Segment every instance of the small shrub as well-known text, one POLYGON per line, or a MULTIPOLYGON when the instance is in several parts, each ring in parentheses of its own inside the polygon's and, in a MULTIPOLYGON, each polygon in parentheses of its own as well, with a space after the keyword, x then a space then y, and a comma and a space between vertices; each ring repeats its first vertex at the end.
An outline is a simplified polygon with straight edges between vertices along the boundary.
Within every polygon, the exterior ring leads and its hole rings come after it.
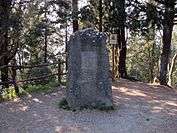
POLYGON ((70 108, 66 99, 67 98, 63 98, 59 103, 59 108, 65 109, 66 110, 70 110, 72 108, 70 108))
POLYGON ((146 121, 150 121, 149 117, 148 119, 147 117, 146 121))
POLYGON ((0 97, 0 101, 3 101, 15 99, 17 96, 16 91, 15 93, 15 88, 14 87, 10 87, 5 89, 4 90, 1 95, 0 97))
POLYGON ((100 102, 98 102, 94 108, 102 111, 107 111, 114 110, 114 107, 112 106, 108 106, 104 103, 100 102))
POLYGON ((52 81, 48 83, 49 86, 53 88, 56 87, 60 86, 60 83, 59 83, 55 81, 52 81))

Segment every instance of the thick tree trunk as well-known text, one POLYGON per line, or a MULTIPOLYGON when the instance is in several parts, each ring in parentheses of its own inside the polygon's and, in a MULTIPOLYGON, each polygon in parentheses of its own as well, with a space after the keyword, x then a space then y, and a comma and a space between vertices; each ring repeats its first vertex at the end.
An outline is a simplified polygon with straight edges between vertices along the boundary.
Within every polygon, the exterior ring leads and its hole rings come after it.
MULTIPOLYGON (((8 60, 8 52, 7 54, 8 50, 8 29, 5 29, 4 27, 3 31, 4 33, 2 34, 4 34, 2 42, 3 43, 2 46, 1 50, 2 52, 1 65, 3 66, 8 65, 9 61, 8 60)), ((8 88, 9 87, 8 80, 8 67, 3 67, 1 70, 1 80, 3 83, 3 88, 8 88)))
POLYGON ((125 10, 125 0, 124 0, 121 2, 120 17, 120 25, 118 38, 119 42, 118 40, 119 52, 120 52, 119 55, 119 70, 118 68, 119 73, 119 77, 122 78, 127 78, 126 65, 126 57, 127 47, 125 39, 125 29, 126 17, 125 13, 126 15, 125 10))
POLYGON ((126 65, 126 56, 127 48, 125 38, 125 31, 124 26, 120 31, 120 36, 119 34, 120 39, 119 44, 119 53, 120 51, 119 56, 119 70, 118 68, 119 73, 119 77, 122 78, 127 78, 126 65))
MULTIPOLYGON (((5 1, 0 1, 0 19, 1 23, 0 28, 0 57, 1 57, 0 60, 0 64, 1 66, 6 65, 8 65, 9 61, 8 56, 12 53, 8 53, 8 46, 9 42, 8 38, 9 22, 9 17, 11 4, 12 0, 3 0, 5 1)), ((3 83, 3 88, 7 88, 9 87, 8 80, 8 67, 5 67, 1 69, 1 80, 3 83)))
MULTIPOLYGON (((3 41, 3 46, 5 47, 2 47, 2 53, 5 55, 2 56, 1 63, 2 66, 8 65, 8 63, 9 63, 7 54, 8 48, 8 31, 6 30, 4 34, 3 41)), ((9 87, 8 80, 8 67, 3 67, 1 70, 1 80, 3 83, 3 88, 8 88, 9 87)))
POLYGON ((155 61, 155 50, 156 46, 155 39, 156 29, 155 31, 156 27, 156 20, 157 16, 156 5, 154 5, 154 0, 148 0, 147 7, 147 21, 148 25, 149 29, 148 27, 147 41, 149 45, 149 50, 148 48, 149 54, 149 82, 152 83, 153 83, 154 79, 154 75, 155 61))
POLYGON ((174 0, 170 0, 172 1, 167 1, 165 12, 164 16, 163 35, 163 45, 161 57, 160 72, 160 78, 159 76, 160 84, 163 85, 167 85, 167 69, 169 61, 170 54, 171 50, 171 43, 173 27, 174 13, 175 15, 174 6, 174 5, 176 5, 169 2, 174 2, 174 0))
MULTIPOLYGON (((16 67, 12 67, 12 77, 13 83, 15 90, 16 94, 19 95, 19 89, 17 83, 17 71, 16 67)), ((12 62, 12 65, 15 66, 17 65, 16 59, 14 58, 12 62)))
POLYGON ((73 16, 73 32, 75 32, 79 30, 79 26, 78 17, 78 0, 72 0, 73 16))
POLYGON ((160 72, 160 78, 159 78, 161 86, 162 85, 167 85, 167 69, 169 61, 169 58, 171 50, 171 35, 172 29, 168 29, 168 31, 165 27, 163 38, 163 47, 161 57, 160 72))
MULTIPOLYGON (((8 77, 8 67, 5 67, 1 69, 1 82, 3 82, 3 88, 9 88, 8 77)), ((4 65, 8 65, 8 61, 4 58, 4 59, 1 63, 4 65)))

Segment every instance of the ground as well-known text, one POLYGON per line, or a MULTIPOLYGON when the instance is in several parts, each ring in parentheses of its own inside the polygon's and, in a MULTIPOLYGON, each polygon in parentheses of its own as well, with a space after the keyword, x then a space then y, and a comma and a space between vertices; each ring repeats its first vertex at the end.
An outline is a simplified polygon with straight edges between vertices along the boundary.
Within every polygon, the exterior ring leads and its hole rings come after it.
POLYGON ((125 80, 120 80, 113 84, 113 94, 115 106, 116 109, 113 111, 106 112, 95 110, 85 110, 73 112, 64 110, 58 108, 58 104, 60 100, 64 97, 64 89, 60 88, 56 89, 56 91, 48 94, 32 94, 32 96, 26 96, 14 101, 5 102, 0 104, 0 133, 177 133, 177 92, 173 89, 166 87, 155 85, 151 85, 143 83, 136 82, 132 82, 125 80))

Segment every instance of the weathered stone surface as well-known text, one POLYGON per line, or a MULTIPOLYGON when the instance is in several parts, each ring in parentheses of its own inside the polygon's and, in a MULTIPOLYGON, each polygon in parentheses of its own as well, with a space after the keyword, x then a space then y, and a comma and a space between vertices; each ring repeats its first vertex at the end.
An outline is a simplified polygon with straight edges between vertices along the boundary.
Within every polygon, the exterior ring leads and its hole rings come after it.
POLYGON ((93 30, 94 29, 87 29, 85 30, 79 31, 75 33, 75 34, 71 36, 68 46, 68 72, 67 97, 67 101, 69 105, 72 109, 78 109, 84 107, 91 107, 95 108, 98 106, 112 107, 112 98, 111 81, 109 73, 109 61, 108 52, 106 46, 106 35, 93 30))

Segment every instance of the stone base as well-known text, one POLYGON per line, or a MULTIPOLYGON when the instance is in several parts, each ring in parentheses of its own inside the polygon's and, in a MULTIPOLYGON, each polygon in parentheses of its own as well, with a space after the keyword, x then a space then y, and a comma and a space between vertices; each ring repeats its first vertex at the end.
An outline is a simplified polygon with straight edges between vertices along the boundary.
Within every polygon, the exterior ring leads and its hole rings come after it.
POLYGON ((64 102, 64 104, 62 104, 61 108, 69 110, 75 110, 90 109, 96 109, 105 111, 110 110, 114 110, 113 102, 111 100, 107 99, 100 99, 94 102, 86 104, 81 104, 83 105, 79 104, 76 105, 75 103, 76 106, 73 106, 73 104, 69 104, 70 100, 67 101, 67 99, 63 100, 67 102, 64 102))

